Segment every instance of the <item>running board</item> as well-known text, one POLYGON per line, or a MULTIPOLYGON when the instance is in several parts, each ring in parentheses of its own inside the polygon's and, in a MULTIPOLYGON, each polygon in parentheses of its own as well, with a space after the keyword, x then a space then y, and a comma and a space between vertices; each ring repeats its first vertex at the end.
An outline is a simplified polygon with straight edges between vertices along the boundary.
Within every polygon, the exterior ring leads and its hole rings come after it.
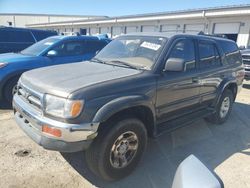
POLYGON ((191 124, 195 121, 208 116, 214 113, 215 113, 214 109, 210 108, 210 109, 201 110, 190 114, 188 114, 182 117, 180 117, 176 119, 165 122, 157 125, 157 135, 155 136, 159 136, 162 134, 167 132, 171 132, 179 128, 190 125, 191 124))

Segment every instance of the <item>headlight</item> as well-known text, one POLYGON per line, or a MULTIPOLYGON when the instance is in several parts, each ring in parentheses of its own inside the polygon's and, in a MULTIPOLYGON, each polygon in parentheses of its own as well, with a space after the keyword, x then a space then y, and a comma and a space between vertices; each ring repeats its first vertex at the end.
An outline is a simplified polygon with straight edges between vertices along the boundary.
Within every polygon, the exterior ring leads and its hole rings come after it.
POLYGON ((67 118, 74 118, 78 116, 81 112, 83 108, 84 102, 80 100, 71 100, 54 96, 47 94, 45 96, 45 113, 49 114, 56 117, 67 118))
POLYGON ((0 68, 6 67, 5 66, 9 63, 4 62, 0 62, 0 68))

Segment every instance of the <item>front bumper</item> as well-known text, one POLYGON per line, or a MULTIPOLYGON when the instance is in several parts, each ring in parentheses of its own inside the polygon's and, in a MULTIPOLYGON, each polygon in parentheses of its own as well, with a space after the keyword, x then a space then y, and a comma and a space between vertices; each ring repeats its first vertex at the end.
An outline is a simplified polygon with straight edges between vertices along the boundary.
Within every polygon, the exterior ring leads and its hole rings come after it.
POLYGON ((25 102, 19 95, 15 95, 13 99, 13 107, 15 115, 15 119, 20 128, 33 140, 38 144, 45 148, 45 149, 54 150, 62 152, 73 152, 85 150, 88 148, 97 134, 97 129, 100 123, 87 123, 79 125, 75 124, 69 124, 53 120, 43 116, 39 111, 30 105, 25 102), (45 125, 54 128, 59 129, 62 133, 60 137, 58 137, 42 132, 42 126, 45 125))
POLYGON ((244 66, 245 70, 245 79, 250 80, 250 65, 245 64, 244 66))

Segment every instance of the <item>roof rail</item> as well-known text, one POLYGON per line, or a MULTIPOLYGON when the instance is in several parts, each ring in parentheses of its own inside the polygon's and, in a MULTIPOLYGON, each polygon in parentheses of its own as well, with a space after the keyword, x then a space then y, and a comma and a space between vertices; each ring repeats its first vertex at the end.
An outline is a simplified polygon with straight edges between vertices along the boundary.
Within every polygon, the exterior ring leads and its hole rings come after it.
POLYGON ((228 39, 228 37, 226 35, 222 34, 206 34, 202 31, 201 31, 197 34, 199 35, 208 36, 215 37, 228 39))

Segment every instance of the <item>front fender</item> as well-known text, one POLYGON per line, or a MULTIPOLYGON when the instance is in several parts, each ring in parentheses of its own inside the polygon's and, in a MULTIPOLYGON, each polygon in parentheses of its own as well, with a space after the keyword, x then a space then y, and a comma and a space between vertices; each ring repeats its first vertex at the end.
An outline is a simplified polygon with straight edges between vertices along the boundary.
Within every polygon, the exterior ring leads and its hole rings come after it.
POLYGON ((139 106, 143 106, 148 108, 152 111, 154 118, 155 116, 155 112, 153 103, 148 97, 144 96, 136 95, 132 95, 134 96, 126 96, 117 98, 109 102, 101 107, 97 112, 93 119, 93 122, 103 122, 109 119, 112 115, 116 114, 116 113, 129 108, 139 106))

